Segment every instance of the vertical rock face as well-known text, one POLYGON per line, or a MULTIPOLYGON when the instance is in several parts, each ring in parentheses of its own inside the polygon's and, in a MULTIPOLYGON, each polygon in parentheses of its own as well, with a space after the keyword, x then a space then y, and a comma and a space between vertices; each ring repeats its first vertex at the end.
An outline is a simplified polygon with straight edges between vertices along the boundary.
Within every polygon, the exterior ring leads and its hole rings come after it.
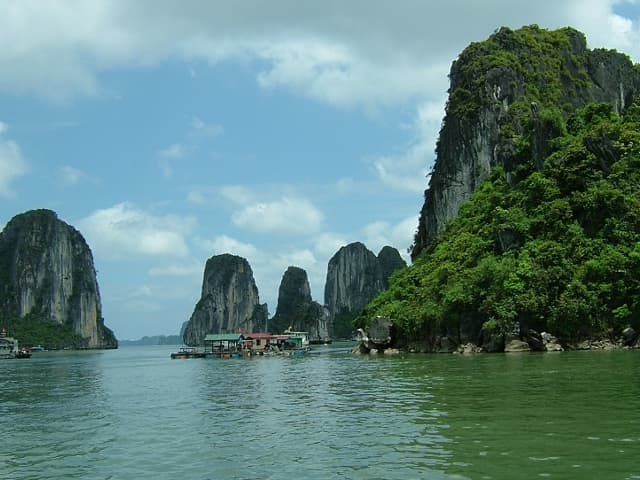
POLYGON ((627 56, 613 51, 587 49, 584 34, 569 28, 550 32, 532 25, 516 31, 503 27, 485 41, 472 44, 463 51, 451 67, 449 96, 446 112, 437 147, 437 157, 431 176, 412 249, 412 259, 416 257, 458 212, 460 207, 497 165, 504 167, 508 180, 521 167, 540 168, 549 150, 548 139, 556 135, 553 115, 565 116, 592 101, 612 103, 620 112, 640 89, 640 76, 627 56))
POLYGON ((252 270, 246 259, 228 254, 213 256, 206 263, 203 280, 201 297, 196 305, 193 313, 184 330, 183 340, 186 345, 199 345, 203 343, 205 335, 211 333, 233 333, 241 330, 251 332, 263 331, 267 320, 267 304, 259 304, 259 297, 252 270))
POLYGON ((54 212, 47 210, 34 210, 14 217, 0 234, 0 308, 8 314, 22 317, 30 313, 37 313, 40 318, 62 325, 70 324, 74 333, 82 337, 87 348, 117 348, 117 342, 111 330, 104 326, 101 309, 101 302, 91 250, 79 232, 58 218, 54 212))
POLYGON ((380 266, 384 289, 388 288, 388 281, 390 276, 397 270, 407 266, 397 249, 389 246, 385 246, 380 251, 377 258, 380 266))
POLYGON ((269 330, 274 333, 280 333, 290 326, 296 331, 308 331, 311 340, 325 340, 329 338, 329 317, 328 312, 323 306, 312 300, 307 274, 305 270, 292 266, 285 271, 279 289, 278 303, 276 313, 269 323, 269 330))
POLYGON ((360 313, 364 308, 375 296, 386 288, 389 276, 398 268, 406 266, 397 250, 392 247, 384 247, 378 257, 359 241, 341 248, 329 261, 325 289, 325 304, 329 310, 330 324, 334 329, 333 336, 343 336, 350 332, 340 331, 349 326, 352 317, 360 313))

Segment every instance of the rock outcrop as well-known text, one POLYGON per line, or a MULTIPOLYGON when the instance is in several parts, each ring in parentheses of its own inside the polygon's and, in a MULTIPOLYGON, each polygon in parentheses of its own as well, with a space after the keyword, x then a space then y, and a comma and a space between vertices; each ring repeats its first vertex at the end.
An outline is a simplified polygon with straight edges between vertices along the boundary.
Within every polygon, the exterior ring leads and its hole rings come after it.
POLYGON ((585 36, 571 27, 551 32, 530 25, 516 31, 502 27, 486 41, 470 44, 451 66, 449 97, 444 120, 437 146, 437 158, 432 172, 411 253, 414 260, 443 229, 447 222, 457 215, 461 206, 496 166, 503 167, 509 178, 517 176, 520 169, 540 168, 549 150, 548 140, 558 134, 554 115, 566 117, 577 108, 594 101, 611 103, 619 113, 640 89, 640 76, 628 56, 612 51, 587 49, 585 36))
POLYGON ((380 267, 383 284, 385 289, 388 287, 388 280, 395 271, 400 269, 406 267, 406 263, 402 258, 398 250, 390 246, 384 246, 378 254, 377 258, 380 267))
POLYGON ((15 216, 0 234, 0 309, 5 315, 21 317, 31 313, 43 320, 71 327, 72 332, 83 338, 82 346, 88 348, 117 348, 117 342, 111 330, 105 327, 102 315, 100 295, 91 251, 82 235, 73 227, 58 219, 55 212, 43 209, 31 211, 15 216))
POLYGON ((306 271, 298 267, 290 266, 284 274, 279 289, 278 302, 275 315, 269 322, 269 330, 273 333, 281 333, 290 326, 295 331, 307 331, 311 340, 326 340, 330 339, 329 330, 329 315, 326 308, 312 300, 310 288, 306 271))
POLYGON ((199 345, 203 343, 205 334, 232 333, 240 331, 251 332, 257 332, 264 331, 268 314, 266 304, 260 304, 258 290, 256 286, 251 267, 246 259, 229 254, 223 254, 212 257, 207 261, 204 272, 201 296, 184 330, 183 340, 186 345, 199 345))
POLYGON ((384 247, 378 257, 363 244, 359 242, 355 242, 341 248, 329 261, 325 287, 325 304, 329 311, 329 323, 333 329, 331 333, 332 337, 342 337, 350 334, 351 326, 351 320, 362 311, 367 304, 378 294, 388 287, 388 277, 397 269, 406 266, 397 250, 392 247, 384 247))

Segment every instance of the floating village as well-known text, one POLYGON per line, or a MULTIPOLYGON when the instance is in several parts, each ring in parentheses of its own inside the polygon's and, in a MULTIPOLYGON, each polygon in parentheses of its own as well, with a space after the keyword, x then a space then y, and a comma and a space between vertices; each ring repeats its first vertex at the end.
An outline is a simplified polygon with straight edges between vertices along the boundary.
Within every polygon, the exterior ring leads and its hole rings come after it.
POLYGON ((310 349, 310 341, 308 332, 296 331, 290 329, 281 334, 261 333, 207 334, 204 339, 204 347, 182 347, 176 352, 171 353, 171 359, 206 358, 218 359, 247 358, 258 356, 296 356, 305 355, 310 349))

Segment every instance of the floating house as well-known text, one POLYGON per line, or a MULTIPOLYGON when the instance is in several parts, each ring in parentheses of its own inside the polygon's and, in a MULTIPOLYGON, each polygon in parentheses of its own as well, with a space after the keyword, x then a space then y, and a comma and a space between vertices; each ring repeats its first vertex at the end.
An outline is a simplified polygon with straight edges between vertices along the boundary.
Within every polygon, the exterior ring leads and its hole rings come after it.
POLYGON ((269 333, 248 333, 243 335, 244 339, 243 345, 244 349, 249 350, 253 353, 259 354, 267 352, 272 350, 277 344, 273 341, 275 337, 269 333))
POLYGON ((209 356, 217 358, 230 358, 233 356, 241 356, 243 350, 244 338, 242 334, 235 333, 237 334, 206 334, 204 341, 204 352, 205 356, 209 356))
POLYGON ((12 337, 0 336, 0 358, 16 358, 19 352, 18 340, 12 337))

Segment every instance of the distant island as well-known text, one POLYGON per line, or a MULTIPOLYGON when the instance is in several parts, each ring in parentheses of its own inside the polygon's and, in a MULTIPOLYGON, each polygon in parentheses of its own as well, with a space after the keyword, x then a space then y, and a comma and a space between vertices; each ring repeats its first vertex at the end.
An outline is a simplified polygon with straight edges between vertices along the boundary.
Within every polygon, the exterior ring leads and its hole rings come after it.
POLYGON ((168 345, 182 345, 182 340, 180 335, 156 335, 154 336, 144 336, 137 340, 119 340, 119 346, 145 346, 168 345))

